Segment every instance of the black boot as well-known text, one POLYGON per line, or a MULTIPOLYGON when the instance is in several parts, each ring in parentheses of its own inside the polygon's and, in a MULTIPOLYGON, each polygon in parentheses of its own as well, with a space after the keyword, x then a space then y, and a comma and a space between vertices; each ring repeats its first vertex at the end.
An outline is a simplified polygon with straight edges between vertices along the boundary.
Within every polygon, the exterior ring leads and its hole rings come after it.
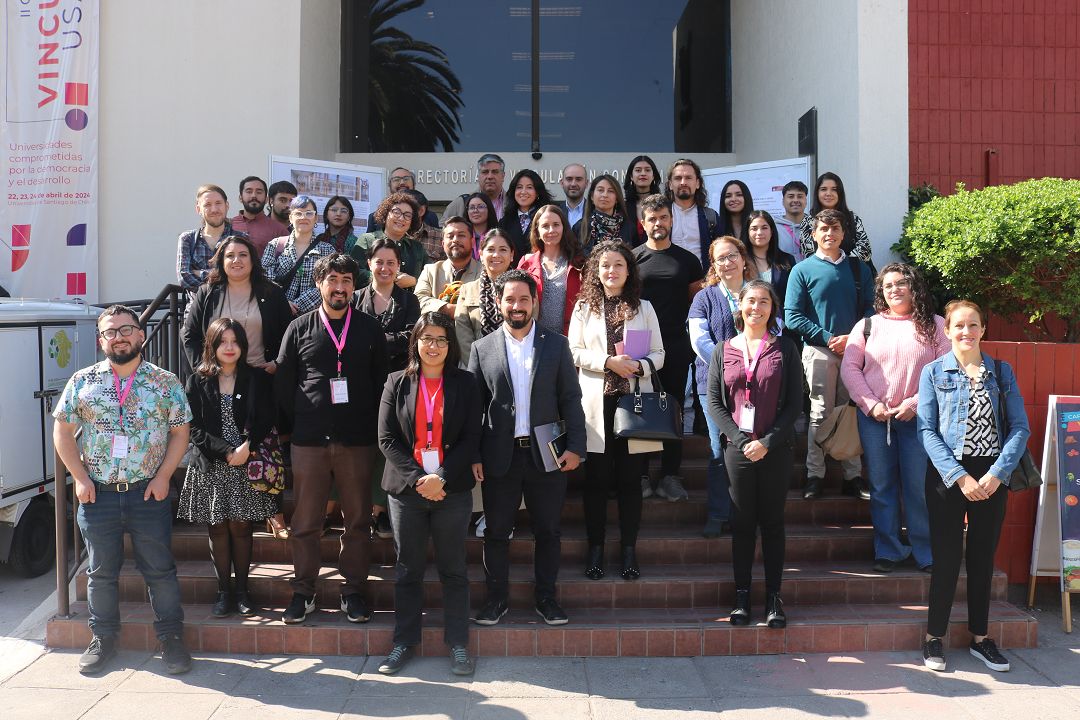
POLYGON ((256 612, 256 608, 246 588, 244 589, 238 589, 236 593, 236 605, 239 616, 248 617, 253 616, 256 612))
POLYGON ((735 605, 730 614, 730 624, 733 626, 747 626, 750 622, 750 590, 736 590, 736 594, 735 605))
POLYGON ((783 604, 781 599, 779 593, 768 593, 766 601, 767 623, 768 627, 777 629, 786 627, 786 616, 783 609, 783 604))
POLYGON ((589 545, 585 571, 585 576, 592 580, 598 580, 604 577, 605 573, 603 565, 604 563, 604 544, 589 545))
POLYGON ((233 601, 232 594, 227 591, 219 591, 211 611, 212 616, 219 618, 227 617, 233 613, 233 601))
POLYGON ((626 580, 634 580, 640 578, 640 571, 636 557, 636 551, 635 546, 622 546, 622 565, 621 576, 626 580))

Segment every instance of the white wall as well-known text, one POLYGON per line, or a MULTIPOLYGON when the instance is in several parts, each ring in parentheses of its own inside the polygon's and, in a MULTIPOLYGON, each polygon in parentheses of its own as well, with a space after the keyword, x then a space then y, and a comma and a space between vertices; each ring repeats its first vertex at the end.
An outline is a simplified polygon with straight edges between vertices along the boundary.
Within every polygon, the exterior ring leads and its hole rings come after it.
POLYGON ((797 156, 797 119, 812 107, 817 107, 818 135, 817 173, 832 170, 843 178, 850 207, 863 218, 879 267, 891 257, 890 246, 897 240, 907 204, 908 166, 907 4, 906 0, 736 0, 732 1, 733 108, 734 149, 740 165, 797 156))
POLYGON ((185 0, 181 3, 140 0, 110 0, 101 4, 99 221, 101 289, 98 301, 152 297, 167 283, 174 282, 177 235, 200 222, 194 210, 194 188, 208 182, 219 184, 230 194, 230 214, 238 213, 237 184, 246 174, 267 175, 269 154, 299 155, 302 147, 332 157, 337 145, 338 0, 307 0, 185 0), (320 87, 327 72, 335 76, 328 89, 320 87), (314 42, 313 35, 328 34, 323 42, 314 42), (327 109, 313 114, 311 103, 327 109))

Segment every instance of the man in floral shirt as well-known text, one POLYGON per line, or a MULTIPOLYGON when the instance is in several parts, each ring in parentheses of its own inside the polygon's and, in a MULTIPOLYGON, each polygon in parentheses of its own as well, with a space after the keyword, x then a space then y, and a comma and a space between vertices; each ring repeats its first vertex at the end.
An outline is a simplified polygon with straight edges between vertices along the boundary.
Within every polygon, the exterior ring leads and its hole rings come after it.
POLYGON ((154 625, 168 673, 177 674, 190 670, 191 658, 182 640, 183 618, 175 563, 171 549, 172 507, 169 500, 170 480, 187 447, 191 414, 183 388, 176 376, 141 359, 141 350, 145 337, 136 314, 130 308, 115 304, 104 311, 98 319, 99 344, 107 359, 73 374, 54 412, 54 443, 74 482, 79 504, 77 520, 88 549, 88 605, 93 639, 79 662, 80 673, 99 673, 115 653, 120 627, 118 576, 124 559, 123 534, 130 534, 136 562, 148 587, 156 619, 154 625))

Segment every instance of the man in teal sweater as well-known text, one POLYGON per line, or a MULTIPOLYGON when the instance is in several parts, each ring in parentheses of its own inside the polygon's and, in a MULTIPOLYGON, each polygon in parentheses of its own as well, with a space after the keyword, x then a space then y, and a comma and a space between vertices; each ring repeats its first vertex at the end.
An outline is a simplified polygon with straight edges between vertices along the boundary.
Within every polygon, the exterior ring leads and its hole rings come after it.
MULTIPOLYGON (((824 210, 815 217, 813 234, 817 248, 816 253, 794 267, 788 281, 785 302, 785 327, 800 337, 805 344, 802 355, 805 376, 810 390, 810 410, 806 464, 807 478, 804 497, 811 500, 819 495, 825 471, 824 453, 814 440, 822 421, 836 408, 849 402, 849 395, 839 376, 840 362, 845 349, 849 331, 858 320, 874 313, 874 278, 868 265, 854 257, 848 257, 841 248, 844 234, 841 214, 835 210, 824 210)), ((861 458, 854 458, 842 462, 844 478, 843 492, 869 500, 869 489, 861 474, 861 458)))

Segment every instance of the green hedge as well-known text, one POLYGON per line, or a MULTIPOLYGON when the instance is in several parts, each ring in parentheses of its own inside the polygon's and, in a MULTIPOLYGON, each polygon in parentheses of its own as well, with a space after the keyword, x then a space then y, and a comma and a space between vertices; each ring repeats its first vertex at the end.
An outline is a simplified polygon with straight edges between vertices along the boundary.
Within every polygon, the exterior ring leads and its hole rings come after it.
POLYGON ((968 192, 959 184, 955 194, 933 198, 910 213, 900 242, 894 249, 906 256, 952 297, 965 297, 998 314, 1006 316, 1021 313, 1032 323, 1040 323, 1046 314, 1054 313, 1066 322, 1065 341, 1074 342, 1080 339, 1080 181, 1046 178, 968 192))

